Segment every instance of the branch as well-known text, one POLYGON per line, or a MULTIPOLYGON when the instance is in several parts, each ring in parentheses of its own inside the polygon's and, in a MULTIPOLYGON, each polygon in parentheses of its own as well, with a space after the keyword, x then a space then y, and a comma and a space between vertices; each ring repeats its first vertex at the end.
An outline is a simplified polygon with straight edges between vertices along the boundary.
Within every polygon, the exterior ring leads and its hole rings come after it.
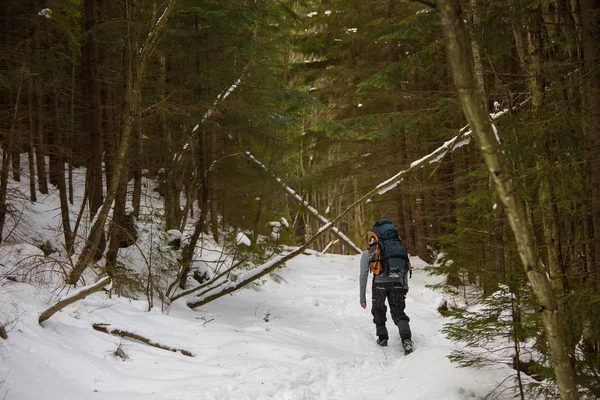
MULTIPOLYGON (((297 200, 302 204, 314 215, 322 222, 326 225, 330 222, 324 217, 314 208, 305 200, 300 196, 291 188, 284 183, 281 179, 270 172, 267 167, 255 158, 250 152, 246 152, 246 155, 257 165, 262 169, 273 177, 281 186, 297 200)), ((334 233, 338 237, 352 248, 359 254, 363 251, 355 244, 336 227, 332 227, 331 229, 334 233)))
POLYGON ((169 346, 158 343, 150 339, 135 333, 119 329, 113 328, 109 328, 110 324, 93 324, 92 327, 97 331, 118 336, 125 337, 139 341, 151 346, 161 349, 166 350, 173 352, 181 352, 184 356, 194 357, 193 353, 187 350, 183 349, 174 348, 169 346))
POLYGON ((112 281, 109 277, 104 277, 94 284, 89 286, 85 286, 81 288, 74 293, 64 298, 43 312, 39 317, 38 321, 40 325, 49 318, 57 312, 61 310, 71 304, 86 297, 91 294, 101 290, 108 284, 112 281))

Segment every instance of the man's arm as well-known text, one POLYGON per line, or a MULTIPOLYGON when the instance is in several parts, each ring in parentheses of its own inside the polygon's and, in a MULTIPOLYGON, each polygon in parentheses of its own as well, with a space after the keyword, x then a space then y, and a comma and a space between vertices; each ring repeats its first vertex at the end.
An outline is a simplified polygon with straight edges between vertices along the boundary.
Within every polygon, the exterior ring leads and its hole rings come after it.
POLYGON ((366 287, 368 278, 369 268, 369 260, 368 251, 364 250, 361 256, 360 263, 359 283, 360 297, 360 303, 363 308, 366 308, 366 287))

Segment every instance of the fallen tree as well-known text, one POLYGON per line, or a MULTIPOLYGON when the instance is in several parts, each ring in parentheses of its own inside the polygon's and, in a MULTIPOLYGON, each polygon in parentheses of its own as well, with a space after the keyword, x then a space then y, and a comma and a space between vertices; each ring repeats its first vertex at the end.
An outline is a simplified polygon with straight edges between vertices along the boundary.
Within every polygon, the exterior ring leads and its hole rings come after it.
POLYGON ((136 340, 148 345, 161 349, 173 352, 179 352, 185 356, 194 357, 193 352, 186 350, 172 347, 162 344, 138 334, 124 330, 110 327, 110 324, 93 324, 92 327, 97 331, 122 337, 124 337, 136 340))
POLYGON ((71 294, 65 297, 46 310, 40 314, 38 321, 40 325, 41 324, 52 316, 57 312, 61 310, 71 304, 86 297, 91 294, 101 290, 112 281, 109 277, 104 277, 92 285, 82 287, 71 294))

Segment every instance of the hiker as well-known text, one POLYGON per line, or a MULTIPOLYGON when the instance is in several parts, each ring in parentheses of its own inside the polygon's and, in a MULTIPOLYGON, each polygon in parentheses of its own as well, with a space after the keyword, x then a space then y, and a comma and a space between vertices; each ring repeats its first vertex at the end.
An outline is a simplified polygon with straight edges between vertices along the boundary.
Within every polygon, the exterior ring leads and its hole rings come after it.
POLYGON ((373 321, 376 327, 377 343, 381 346, 387 346, 389 337, 386 325, 386 319, 387 308, 385 302, 387 298, 389 305, 392 319, 398 328, 403 347, 407 356, 413 349, 412 335, 409 324, 409 318, 405 313, 405 297, 409 290, 408 277, 411 267, 408 255, 404 246, 399 238, 397 228, 389 219, 382 219, 373 225, 367 236, 367 249, 361 254, 359 283, 360 287, 360 304, 362 308, 366 309, 366 288, 369 271, 373 272, 372 297, 372 309, 373 321))

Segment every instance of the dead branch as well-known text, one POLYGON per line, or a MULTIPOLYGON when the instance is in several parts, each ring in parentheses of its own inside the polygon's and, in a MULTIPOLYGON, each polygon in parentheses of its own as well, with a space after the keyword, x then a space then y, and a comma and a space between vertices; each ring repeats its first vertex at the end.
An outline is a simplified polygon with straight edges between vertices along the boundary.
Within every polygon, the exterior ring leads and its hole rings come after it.
POLYGON ((91 294, 101 290, 108 284, 112 281, 109 277, 104 277, 94 284, 89 286, 83 287, 77 291, 73 294, 64 298, 43 312, 40 316, 38 320, 39 324, 41 324, 48 319, 57 312, 61 310, 71 304, 86 297, 91 294))
POLYGON ((153 347, 174 352, 179 352, 186 356, 193 357, 195 356, 190 351, 183 349, 174 348, 169 346, 158 343, 150 339, 135 333, 115 328, 110 328, 110 324, 93 324, 92 327, 97 331, 122 337, 133 339, 144 343, 153 347))

